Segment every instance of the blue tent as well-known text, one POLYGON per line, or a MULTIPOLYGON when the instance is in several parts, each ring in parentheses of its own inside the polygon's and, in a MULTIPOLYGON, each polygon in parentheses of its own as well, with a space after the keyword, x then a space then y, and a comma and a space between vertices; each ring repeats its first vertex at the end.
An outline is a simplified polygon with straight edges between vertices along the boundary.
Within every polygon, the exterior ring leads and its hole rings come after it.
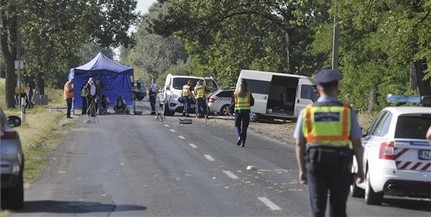
POLYGON ((69 80, 74 78, 75 96, 73 103, 73 108, 82 108, 81 89, 83 85, 85 85, 89 78, 100 79, 104 86, 103 94, 109 98, 111 107, 119 96, 124 97, 129 106, 133 103, 131 95, 131 82, 133 79, 133 68, 114 61, 104 55, 103 53, 99 52, 91 61, 81 66, 71 69, 68 76, 69 80))

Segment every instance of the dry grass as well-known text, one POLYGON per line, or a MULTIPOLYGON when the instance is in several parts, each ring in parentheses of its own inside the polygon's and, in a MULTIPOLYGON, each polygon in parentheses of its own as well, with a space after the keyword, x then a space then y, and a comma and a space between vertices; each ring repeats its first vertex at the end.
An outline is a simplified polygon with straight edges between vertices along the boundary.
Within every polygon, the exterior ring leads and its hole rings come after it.
MULTIPOLYGON (((63 112, 56 110, 50 110, 49 107, 66 106, 62 95, 62 91, 49 89, 46 92, 49 98, 48 105, 41 106, 43 105, 36 106, 32 109, 28 109, 25 115, 21 113, 19 109, 5 109, 5 86, 4 79, 0 79, 0 105, 6 114, 7 115, 15 115, 23 117, 22 126, 14 128, 19 132, 26 161, 24 175, 25 184, 38 177, 42 168, 46 165, 47 161, 45 157, 47 154, 54 150, 55 146, 60 143, 63 136, 62 132, 70 128, 71 124, 69 119, 66 123, 65 121, 63 112)), ((8 211, 0 211, 0 217, 5 217, 9 215, 8 211)))

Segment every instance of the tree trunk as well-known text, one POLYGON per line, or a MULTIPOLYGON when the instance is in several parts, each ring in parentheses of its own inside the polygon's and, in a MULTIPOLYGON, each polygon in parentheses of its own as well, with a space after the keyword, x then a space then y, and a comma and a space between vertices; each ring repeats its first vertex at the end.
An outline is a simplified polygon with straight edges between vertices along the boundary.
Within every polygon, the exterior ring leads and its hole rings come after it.
POLYGON ((422 96, 431 96, 431 87, 430 83, 431 83, 430 79, 424 80, 424 72, 425 72, 427 68, 427 64, 425 60, 418 60, 420 61, 415 61, 413 64, 413 75, 415 79, 414 79, 416 82, 415 86, 419 95, 422 96))

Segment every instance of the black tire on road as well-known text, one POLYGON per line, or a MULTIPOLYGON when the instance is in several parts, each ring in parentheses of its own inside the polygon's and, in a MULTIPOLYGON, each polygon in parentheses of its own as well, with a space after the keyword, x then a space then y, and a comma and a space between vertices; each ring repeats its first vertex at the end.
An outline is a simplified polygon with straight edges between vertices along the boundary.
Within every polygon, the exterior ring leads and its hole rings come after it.
POLYGON ((381 205, 381 204, 383 201, 383 192, 374 192, 370 183, 370 174, 368 170, 367 169, 366 176, 366 183, 365 196, 365 200, 366 204, 373 205, 381 205))
POLYGON ((351 186, 350 187, 351 196, 354 197, 359 198, 363 198, 365 195, 365 190, 357 186, 355 180, 353 180, 353 182, 351 186))
POLYGON ((17 183, 14 187, 6 189, 2 189, 1 198, 5 201, 2 201, 1 206, 3 210, 7 209, 8 210, 19 210, 23 208, 24 202, 24 189, 23 178, 23 174, 21 173, 18 178, 18 182, 17 183))
POLYGON ((230 114, 229 109, 230 105, 223 105, 220 110, 220 115, 225 116, 229 116, 230 114))
POLYGON ((164 104, 163 105, 163 114, 166 116, 173 116, 175 112, 173 112, 169 111, 167 105, 166 107, 166 103, 164 104))

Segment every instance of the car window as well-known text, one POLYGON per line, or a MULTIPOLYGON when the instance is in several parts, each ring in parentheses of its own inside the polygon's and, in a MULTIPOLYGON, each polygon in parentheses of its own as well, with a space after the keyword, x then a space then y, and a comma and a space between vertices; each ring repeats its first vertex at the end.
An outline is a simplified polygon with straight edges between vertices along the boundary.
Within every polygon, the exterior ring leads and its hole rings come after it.
POLYGON ((367 135, 375 135, 377 134, 377 130, 380 124, 383 119, 387 114, 389 112, 385 111, 381 111, 374 119, 369 128, 367 132, 367 135))
POLYGON ((210 93, 214 92, 218 90, 218 88, 216 84, 213 80, 209 79, 207 79, 205 80, 206 84, 206 93, 210 93))
POLYGON ((375 133, 376 136, 383 136, 387 134, 389 130, 391 124, 392 118, 392 114, 388 112, 382 117, 382 119, 380 123, 377 127, 375 133))
POLYGON ((318 94, 315 88, 315 85, 301 85, 301 95, 300 95, 302 99, 310 99, 314 102, 319 98, 318 94))
POLYGON ((395 133, 395 138, 421 139, 425 139, 425 136, 427 131, 430 126, 431 120, 431 115, 429 114, 409 114, 407 115, 400 115, 398 118, 395 133))
POLYGON ((233 95, 233 91, 223 91, 218 94, 216 95, 219 97, 232 97, 233 95))

